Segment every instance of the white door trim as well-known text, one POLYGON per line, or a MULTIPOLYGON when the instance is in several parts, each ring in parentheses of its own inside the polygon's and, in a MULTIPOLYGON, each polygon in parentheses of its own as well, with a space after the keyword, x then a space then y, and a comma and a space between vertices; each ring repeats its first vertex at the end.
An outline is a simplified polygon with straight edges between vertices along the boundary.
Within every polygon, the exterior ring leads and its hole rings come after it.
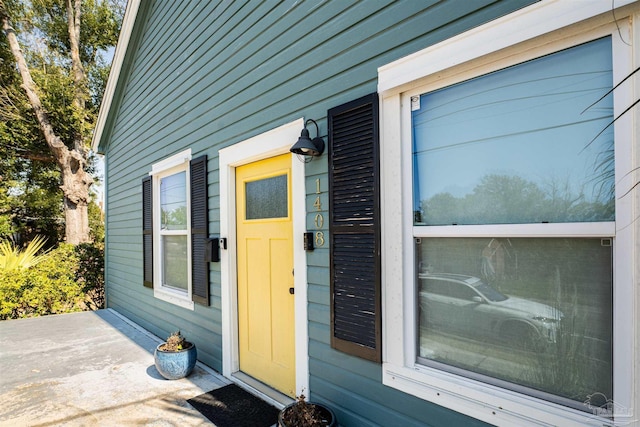
MULTIPOLYGON (((219 151, 220 211, 220 229, 221 237, 227 237, 227 250, 221 250, 221 289, 222 337, 222 358, 223 376, 230 378, 232 374, 239 371, 238 323, 237 302, 237 273, 235 189, 235 167, 289 152, 289 148, 294 144, 304 126, 304 119, 301 118, 226 148, 219 151)), ((306 214, 305 163, 296 160, 294 155, 291 165, 292 169, 293 248, 295 300, 295 329, 296 395, 301 394, 303 389, 308 394, 309 386, 307 306, 307 265, 306 254, 303 247, 303 234, 306 230, 306 214)))

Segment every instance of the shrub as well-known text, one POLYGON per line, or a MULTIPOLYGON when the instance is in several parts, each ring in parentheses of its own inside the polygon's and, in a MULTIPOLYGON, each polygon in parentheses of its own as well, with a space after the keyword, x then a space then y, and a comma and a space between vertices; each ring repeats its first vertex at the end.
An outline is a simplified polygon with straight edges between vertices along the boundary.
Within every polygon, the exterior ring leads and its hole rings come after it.
POLYGON ((46 259, 46 254, 36 255, 42 248, 46 242, 46 238, 37 235, 23 250, 16 245, 7 240, 0 242, 0 269, 9 270, 27 268, 34 266, 45 259, 46 259))
POLYGON ((27 317, 80 310, 80 303, 83 299, 82 287, 76 283, 75 272, 77 261, 73 246, 64 244, 49 253, 47 257, 36 266, 9 270, 0 269, 0 319, 27 317))
POLYGON ((74 246, 62 243, 59 247, 49 252, 45 258, 36 266, 8 270, 0 268, 0 320, 95 309, 103 307, 104 295, 103 266, 103 252, 102 245, 85 244, 74 246))
POLYGON ((104 244, 100 242, 96 243, 88 243, 80 244, 75 247, 75 253, 78 258, 77 270, 75 275, 77 283, 81 286, 83 291, 86 295, 85 301, 86 309, 96 309, 103 308, 104 304, 104 244))

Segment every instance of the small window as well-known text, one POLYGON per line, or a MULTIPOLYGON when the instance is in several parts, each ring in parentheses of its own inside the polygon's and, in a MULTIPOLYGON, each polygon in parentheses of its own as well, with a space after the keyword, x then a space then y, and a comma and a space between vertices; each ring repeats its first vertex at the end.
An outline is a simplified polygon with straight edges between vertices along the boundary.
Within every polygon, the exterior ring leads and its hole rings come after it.
POLYGON ((190 223, 189 219, 190 211, 187 182, 188 174, 189 159, 179 155, 178 163, 163 170, 158 170, 153 174, 154 196, 154 239, 156 250, 154 250, 154 270, 156 274, 154 281, 154 293, 156 297, 163 298, 180 305, 193 306, 191 299, 190 259, 191 251, 190 223))
POLYGON ((144 286, 153 288, 155 297, 192 310, 194 302, 204 305, 209 305, 209 270, 205 255, 207 243, 208 229, 206 155, 192 160, 190 150, 186 150, 153 165, 149 178, 143 179, 143 242, 144 286))
POLYGON ((159 232, 162 257, 162 287, 188 292, 188 262, 187 215, 186 172, 182 171, 159 179, 160 191, 160 200, 161 224, 159 232))

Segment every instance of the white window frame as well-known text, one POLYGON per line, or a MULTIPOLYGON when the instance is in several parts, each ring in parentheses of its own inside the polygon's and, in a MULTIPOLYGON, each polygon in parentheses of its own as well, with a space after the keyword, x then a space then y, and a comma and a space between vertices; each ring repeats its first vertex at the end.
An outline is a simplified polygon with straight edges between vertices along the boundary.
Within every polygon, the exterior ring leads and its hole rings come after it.
MULTIPOLYGON (((640 164, 632 148, 638 145, 637 112, 631 111, 614 124, 616 159, 616 221, 597 224, 550 224, 414 227, 412 222, 411 131, 410 96, 437 89, 608 35, 612 35, 613 53, 613 79, 614 85, 636 68, 633 51, 640 41, 640 5, 631 1, 616 1, 615 24, 609 1, 587 0, 579 2, 547 0, 528 7, 378 69, 381 117, 381 142, 383 282, 383 384, 475 418, 497 425, 581 425, 602 425, 608 419, 416 363, 417 321, 414 282, 413 236, 436 237, 607 237, 614 236, 614 396, 616 421, 628 422, 639 405, 635 371, 638 367, 638 358, 634 352, 634 338, 638 332, 638 314, 633 309, 640 296, 635 287, 634 251, 640 227, 634 220, 638 202, 630 195, 621 197, 638 179, 638 173, 628 173, 640 164)), ((635 76, 614 94, 614 116, 618 115, 637 98, 640 77, 635 76)))
POLYGON ((191 240, 190 171, 191 149, 187 149, 153 165, 149 174, 152 178, 153 212, 153 269, 154 297, 181 307, 194 310, 194 304, 192 300, 191 253, 191 240), (186 175, 187 229, 176 232, 161 230, 160 185, 161 179, 184 171, 186 175), (163 286, 162 281, 163 262, 162 249, 162 235, 174 234, 187 235, 187 290, 183 291, 163 286))

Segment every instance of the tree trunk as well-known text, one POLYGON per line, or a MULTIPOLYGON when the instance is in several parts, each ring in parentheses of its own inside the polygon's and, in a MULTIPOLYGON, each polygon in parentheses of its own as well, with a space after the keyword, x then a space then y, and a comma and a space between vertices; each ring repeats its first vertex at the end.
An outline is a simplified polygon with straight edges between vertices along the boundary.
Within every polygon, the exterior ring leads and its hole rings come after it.
POLYGON ((86 162, 85 158, 74 150, 70 150, 60 166, 63 183, 61 187, 64 195, 65 227, 66 243, 76 244, 90 242, 90 238, 88 216, 89 188, 93 183, 93 179, 84 169, 86 162))
MULTIPOLYGON (((70 150, 56 134, 42 105, 23 54, 5 8, 4 2, 0 0, 0 17, 2 25, 23 81, 23 86, 37 119, 46 142, 61 172, 62 183, 61 187, 64 197, 66 243, 77 244, 90 241, 88 218, 89 189, 93 183, 93 179, 85 170, 87 159, 87 154, 82 142, 81 129, 78 129, 77 136, 74 141, 74 148, 70 150)), ((72 59, 75 85, 83 85, 84 73, 81 66, 76 64, 79 60, 79 54, 72 59)), ((75 19, 70 19, 70 37, 75 38, 76 49, 79 36, 79 14, 74 14, 72 8, 67 13, 78 17, 78 26, 75 19)), ((76 93, 77 100, 81 98, 83 92, 77 88, 76 93)), ((76 4, 77 10, 81 1, 77 0, 76 4)), ((71 8, 71 1, 66 4, 71 8)))

